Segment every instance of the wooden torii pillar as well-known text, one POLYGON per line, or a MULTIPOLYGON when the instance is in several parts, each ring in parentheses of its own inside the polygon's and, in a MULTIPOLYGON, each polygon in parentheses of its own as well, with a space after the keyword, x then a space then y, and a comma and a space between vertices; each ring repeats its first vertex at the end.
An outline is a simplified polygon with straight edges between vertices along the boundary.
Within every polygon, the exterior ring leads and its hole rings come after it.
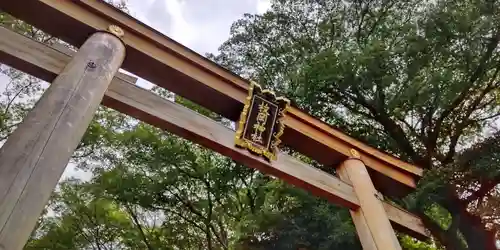
POLYGON ((121 29, 115 26, 110 26, 110 32, 98 32, 90 36, 80 49, 43 95, 20 125, 8 139, 0 150, 0 250, 15 250, 22 249, 36 224, 38 219, 52 192, 92 119, 111 81, 123 62, 125 55, 125 47, 118 36, 123 35, 121 29))
POLYGON ((337 168, 337 172, 341 180, 352 185, 356 195, 360 203, 360 207, 356 210, 350 210, 351 216, 360 240, 364 250, 400 250, 401 247, 384 208, 377 191, 372 182, 365 165, 361 159, 359 153, 352 148, 351 153, 352 156, 346 160, 337 168))

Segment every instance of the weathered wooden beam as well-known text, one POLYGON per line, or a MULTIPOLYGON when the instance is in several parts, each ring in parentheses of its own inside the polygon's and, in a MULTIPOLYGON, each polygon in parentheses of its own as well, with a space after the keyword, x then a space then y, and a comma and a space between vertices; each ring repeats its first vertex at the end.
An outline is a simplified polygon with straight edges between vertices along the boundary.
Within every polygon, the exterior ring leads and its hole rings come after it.
MULTIPOLYGON (((148 123, 167 130, 187 139, 193 141, 233 159, 249 167, 255 168, 263 172, 280 178, 291 184, 302 188, 317 196, 323 197, 334 203, 350 208, 360 206, 351 186, 341 181, 335 177, 284 154, 280 154, 277 161, 270 163, 234 146, 234 136, 235 132, 217 123, 186 108, 162 98, 148 91, 122 81, 114 81, 107 92, 103 104, 148 123)), ((419 239, 426 239, 428 235, 419 218, 392 205, 386 204, 385 208, 395 227, 419 239)))
MULTIPOLYGON (((118 73, 105 95, 103 104, 144 121, 169 130, 184 137, 200 143, 223 154, 231 156, 237 155, 236 159, 253 157, 233 147, 233 140, 234 132, 208 119, 159 97, 130 83, 130 76, 118 73), (193 124, 207 124, 200 126, 193 126, 193 124), (184 128, 184 124, 192 124, 184 128), (226 143, 222 146, 218 145, 222 142, 226 143)), ((5 63, 49 82, 53 80, 70 60, 71 51, 67 50, 56 49, 37 42, 4 28, 0 27, 0 62, 5 63)), ((317 170, 293 159, 283 154, 277 166, 254 159, 246 163, 253 167, 260 167, 263 171, 283 177, 287 181, 301 185, 313 193, 328 197, 336 203, 340 199, 346 199, 340 203, 352 208, 357 207, 358 202, 354 195, 352 187, 342 182, 333 176, 317 170), (293 181, 293 175, 304 174, 305 179, 293 181), (256 165, 253 161, 259 161, 256 165), (285 174, 279 174, 281 170, 285 174)), ((399 230, 420 239, 424 239, 429 236, 419 218, 403 210, 384 202, 385 209, 394 226, 399 230)))
MULTIPOLYGON (((75 45, 81 44, 87 36, 96 30, 105 28, 112 23, 120 24, 127 34, 124 38, 128 53, 124 65, 125 69, 143 78, 168 89, 230 119, 235 120, 242 109, 248 86, 248 82, 215 64, 109 5, 101 1, 90 0, 74 1, 44 0, 26 0, 22 1, 0 1, 0 8, 75 45)), ((282 139, 285 144, 325 165, 336 166, 346 159, 351 148, 355 148, 360 152, 361 157, 368 167, 376 188, 385 194, 398 196, 406 194, 416 186, 416 180, 423 174, 421 169, 370 147, 336 130, 296 108, 292 108, 285 122, 287 127, 282 139)))
POLYGON ((110 83, 125 57, 125 46, 117 37, 108 33, 100 32, 91 36, 69 62, 64 67, 27 116, 0 149, 0 249, 18 250, 23 248, 37 222, 39 217, 59 179, 67 165, 72 154, 82 138, 110 83))

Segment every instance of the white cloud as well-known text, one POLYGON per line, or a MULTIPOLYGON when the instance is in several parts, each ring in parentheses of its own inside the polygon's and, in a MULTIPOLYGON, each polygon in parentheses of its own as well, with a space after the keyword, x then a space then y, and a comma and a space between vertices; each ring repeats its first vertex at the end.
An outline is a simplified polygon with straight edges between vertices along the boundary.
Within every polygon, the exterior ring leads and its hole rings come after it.
MULTIPOLYGON (((184 12, 186 11, 186 2, 181 0, 167 0, 166 3, 166 13, 164 14, 170 15, 172 21, 171 24, 171 28, 169 34, 173 39, 187 46, 191 45, 194 40, 198 38, 195 33, 196 31, 192 24, 187 22, 184 16, 184 12)), ((156 0, 159 1, 163 0, 156 0)))
MULTIPOLYGON (((244 13, 262 14, 270 8, 270 0, 191 0, 129 0, 128 5, 131 15, 146 24, 202 55, 206 53, 217 53, 218 48, 229 36, 230 28, 233 22, 242 17, 244 13)), ((148 89, 152 88, 154 84, 140 78, 136 81, 138 86, 148 89)))
POLYGON ((223 42, 229 37, 229 31, 233 22, 242 17, 244 13, 261 14, 270 8, 270 0, 128 0, 130 13, 136 18, 141 21, 202 55, 206 53, 216 53, 219 46, 223 42))
POLYGON ((257 8, 256 6, 257 12, 258 14, 262 14, 269 10, 271 8, 271 4, 270 0, 257 0, 257 8))
POLYGON ((66 167, 60 179, 60 181, 70 178, 77 178, 83 181, 87 181, 91 180, 92 176, 92 172, 90 171, 88 171, 77 168, 76 164, 72 163, 69 163, 66 167))

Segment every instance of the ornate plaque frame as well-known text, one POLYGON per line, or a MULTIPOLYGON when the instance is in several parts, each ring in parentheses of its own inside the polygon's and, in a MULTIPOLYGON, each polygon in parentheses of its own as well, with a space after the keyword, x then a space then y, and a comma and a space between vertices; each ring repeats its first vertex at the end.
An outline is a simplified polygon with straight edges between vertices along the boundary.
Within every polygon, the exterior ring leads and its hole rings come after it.
POLYGON ((285 126, 283 120, 290 105, 290 101, 286 98, 282 97, 276 97, 276 95, 273 91, 267 90, 263 90, 261 86, 255 82, 251 82, 248 94, 245 100, 243 111, 241 113, 235 137, 235 144, 240 147, 248 149, 252 153, 262 156, 268 160, 277 160, 278 146, 281 142, 280 138, 284 131, 285 126), (261 139, 260 144, 248 136, 249 129, 256 128, 255 123, 262 128, 259 139, 261 139), (265 124, 256 122, 256 117, 261 113, 258 113, 262 104, 263 104, 267 107, 266 111, 267 115, 265 124), (267 131, 264 135, 265 138, 262 138, 262 131, 267 131), (266 120, 271 117, 270 123, 266 120), (250 124, 253 120, 254 124, 250 124), (259 102, 261 105, 257 106, 259 102))

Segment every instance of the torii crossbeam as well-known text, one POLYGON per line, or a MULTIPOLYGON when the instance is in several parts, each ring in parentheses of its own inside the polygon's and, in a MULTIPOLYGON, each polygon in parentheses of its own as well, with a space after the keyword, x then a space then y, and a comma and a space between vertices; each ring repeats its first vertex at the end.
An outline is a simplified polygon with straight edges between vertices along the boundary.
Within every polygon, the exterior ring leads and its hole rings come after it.
MULTIPOLYGON (((421 169, 368 146, 334 129, 294 107, 290 109, 285 121, 286 128, 282 139, 285 144, 323 164, 339 168, 341 180, 280 153, 277 162, 267 162, 234 146, 234 132, 208 119, 135 86, 122 74, 117 74, 113 80, 103 99, 103 104, 159 127, 163 128, 230 157, 239 162, 285 180, 350 209, 364 249, 398 249, 389 220, 397 227, 414 236, 424 238, 428 236, 418 218, 375 197, 376 190, 388 195, 403 196, 413 189, 422 173, 421 169), (359 153, 358 159, 352 159, 352 151, 359 153)), ((31 24, 76 46, 82 45, 91 35, 112 25, 122 28, 124 35, 120 38, 125 46, 126 56, 121 67, 160 86, 170 90, 234 121, 239 117, 249 85, 247 81, 222 68, 102 1, 21 0, 0 2, 1 9, 31 24)), ((53 81, 56 76, 67 73, 68 63, 77 59, 70 59, 69 52, 62 52, 30 40, 5 29, 0 29, 0 62, 8 64, 47 81, 53 81)), ((0 246, 9 249, 21 249, 36 221, 26 221, 25 225, 14 225, 15 218, 10 215, 25 216, 25 214, 7 211, 29 205, 39 209, 29 209, 29 219, 37 218, 46 201, 34 206, 29 200, 13 205, 4 186, 0 185, 0 246), (19 232, 16 239, 11 238, 14 232, 19 232)), ((19 180, 8 175, 0 175, 0 181, 7 183, 24 182, 24 187, 30 187, 34 190, 23 189, 20 195, 35 191, 50 194, 56 183, 44 184, 44 190, 40 189, 40 183, 29 183, 29 179, 19 180)), ((0 174, 8 168, 3 160, 4 155, 0 154, 0 174)), ((88 58, 89 54, 82 55, 82 48, 74 58, 88 58)))

